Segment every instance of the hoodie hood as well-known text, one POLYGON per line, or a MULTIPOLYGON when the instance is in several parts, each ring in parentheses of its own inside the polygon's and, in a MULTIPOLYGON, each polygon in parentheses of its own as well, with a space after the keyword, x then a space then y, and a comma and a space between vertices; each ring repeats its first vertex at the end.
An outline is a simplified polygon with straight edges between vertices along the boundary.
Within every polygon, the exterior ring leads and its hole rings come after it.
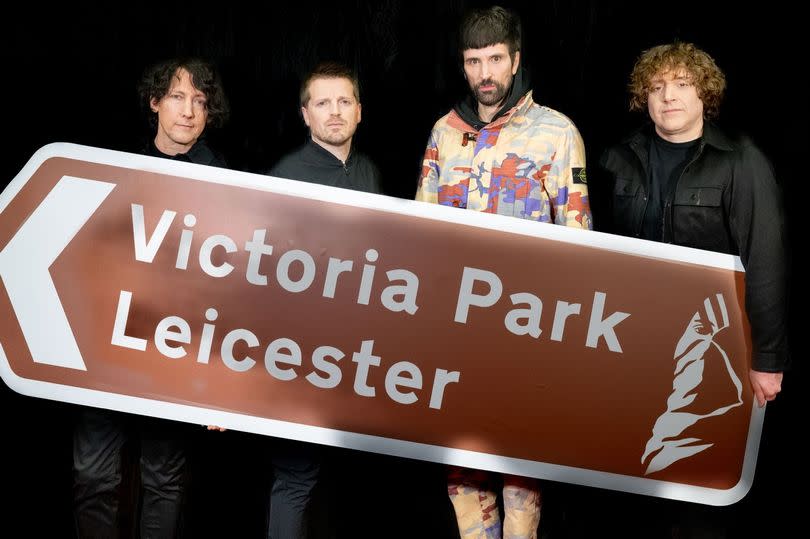
POLYGON ((455 106, 454 111, 468 124, 478 131, 488 124, 493 122, 498 118, 504 115, 517 104, 520 99, 530 90, 530 78, 528 72, 520 65, 513 79, 511 87, 504 101, 503 105, 493 118, 489 122, 485 122, 480 119, 478 115, 478 102, 474 95, 470 93, 455 106))

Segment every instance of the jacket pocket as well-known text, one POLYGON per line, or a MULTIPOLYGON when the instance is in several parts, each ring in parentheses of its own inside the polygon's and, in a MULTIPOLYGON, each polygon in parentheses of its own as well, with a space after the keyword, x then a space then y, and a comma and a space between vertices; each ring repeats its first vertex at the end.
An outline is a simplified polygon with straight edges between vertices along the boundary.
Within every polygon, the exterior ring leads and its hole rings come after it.
POLYGON ((637 193, 640 188, 640 184, 631 180, 627 180, 619 178, 617 178, 615 183, 614 190, 614 197, 635 197, 637 193))
POLYGON ((674 240, 676 244, 702 249, 720 252, 730 252, 730 241, 725 222, 724 209, 722 202, 722 189, 715 187, 689 187, 679 189, 675 195, 673 203, 673 224, 674 240))
POLYGON ((644 201, 639 199, 641 192, 641 185, 637 182, 621 178, 617 178, 614 185, 612 201, 612 217, 613 221, 611 231, 619 234, 631 236, 638 236, 638 232, 636 224, 639 222, 638 214, 644 210, 644 201))
POLYGON ((674 204, 676 205, 691 206, 720 207, 722 200, 722 189, 714 187, 691 187, 680 189, 676 194, 674 204))

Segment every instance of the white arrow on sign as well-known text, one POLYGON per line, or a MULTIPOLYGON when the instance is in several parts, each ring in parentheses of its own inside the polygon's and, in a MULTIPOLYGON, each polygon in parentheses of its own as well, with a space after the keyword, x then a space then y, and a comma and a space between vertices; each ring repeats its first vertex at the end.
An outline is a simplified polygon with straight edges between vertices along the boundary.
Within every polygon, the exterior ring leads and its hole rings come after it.
POLYGON ((51 265, 115 187, 115 184, 64 175, 0 253, 0 273, 34 362, 86 371, 85 365, 49 271, 51 265))

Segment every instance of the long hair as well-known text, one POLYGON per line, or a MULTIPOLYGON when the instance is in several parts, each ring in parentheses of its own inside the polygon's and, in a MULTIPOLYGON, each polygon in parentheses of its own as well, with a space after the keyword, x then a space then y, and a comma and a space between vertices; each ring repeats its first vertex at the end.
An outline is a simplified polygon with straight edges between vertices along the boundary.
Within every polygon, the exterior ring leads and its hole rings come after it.
POLYGON ((207 126, 218 127, 224 124, 230 114, 230 108, 221 83, 220 77, 211 64, 200 59, 191 58, 189 59, 173 59, 162 62, 148 68, 141 79, 138 89, 142 104, 149 113, 149 121, 153 128, 157 126, 157 114, 151 111, 150 106, 152 99, 159 101, 169 92, 173 79, 181 69, 187 71, 195 88, 206 95, 207 126))

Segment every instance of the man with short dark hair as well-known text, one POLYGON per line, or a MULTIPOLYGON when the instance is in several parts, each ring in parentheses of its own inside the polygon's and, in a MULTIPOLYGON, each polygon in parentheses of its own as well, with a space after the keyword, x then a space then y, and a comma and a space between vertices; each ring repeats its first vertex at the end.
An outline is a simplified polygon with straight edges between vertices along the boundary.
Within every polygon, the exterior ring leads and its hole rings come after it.
MULTIPOLYGON (((471 93, 435 124, 427 145, 416 199, 464 209, 586 229, 592 227, 586 180, 584 144, 576 127, 566 116, 533 101, 527 74, 521 67, 521 23, 516 15, 500 7, 471 11, 462 24, 460 49, 464 71, 471 93)), ((494 473, 455 467, 450 470, 448 489, 463 539, 502 537, 494 473)), ((541 504, 539 482, 532 478, 503 475, 504 510, 503 537, 531 539, 537 537, 541 504)))

